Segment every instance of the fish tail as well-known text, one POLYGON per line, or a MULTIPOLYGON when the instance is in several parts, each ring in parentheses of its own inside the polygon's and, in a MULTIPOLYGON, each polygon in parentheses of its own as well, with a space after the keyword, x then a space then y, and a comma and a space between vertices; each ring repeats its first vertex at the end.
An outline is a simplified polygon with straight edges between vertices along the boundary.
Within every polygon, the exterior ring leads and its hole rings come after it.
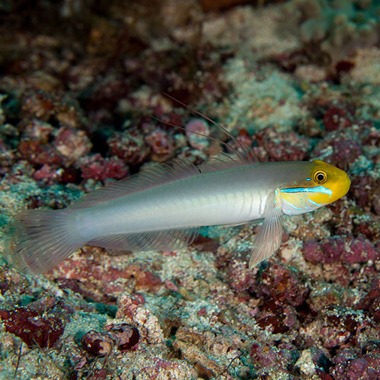
POLYGON ((28 210, 17 215, 14 221, 7 227, 5 247, 4 251, 5 259, 20 272, 36 274, 47 272, 66 258, 77 249, 83 245, 78 236, 78 230, 73 222, 72 213, 65 210, 28 210))

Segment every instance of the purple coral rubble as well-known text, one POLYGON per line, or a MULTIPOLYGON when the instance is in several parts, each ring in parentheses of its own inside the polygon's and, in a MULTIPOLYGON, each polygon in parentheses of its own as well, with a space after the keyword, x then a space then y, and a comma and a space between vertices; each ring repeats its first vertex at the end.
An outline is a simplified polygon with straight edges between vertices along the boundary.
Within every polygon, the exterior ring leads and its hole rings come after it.
POLYGON ((87 245, 44 276, 28 276, 18 273, 3 262, 0 267, 1 319, 0 377, 76 379, 290 379, 355 380, 380 378, 380 220, 380 145, 378 87, 380 79, 376 57, 380 54, 374 38, 379 20, 377 2, 360 3, 360 18, 354 18, 355 1, 342 8, 347 15, 340 25, 368 26, 368 40, 360 33, 361 49, 346 39, 352 29, 339 29, 333 20, 342 4, 333 9, 326 2, 310 1, 315 12, 303 10, 304 1, 268 1, 261 7, 231 0, 177 2, 168 0, 127 4, 114 0, 101 4, 91 1, 37 2, 26 9, 22 0, 1 2, 0 13, 5 16, 0 29, 0 225, 6 238, 6 223, 23 208, 65 208, 84 193, 129 176, 148 166, 178 157, 199 164, 210 155, 237 149, 236 141, 230 141, 209 121, 203 120, 162 94, 166 93, 223 125, 246 148, 263 161, 321 159, 347 170, 353 184, 348 195, 320 212, 286 219, 283 243, 277 255, 250 271, 247 265, 256 226, 220 227, 205 231, 185 250, 169 252, 114 252, 87 245), (322 40, 314 40, 306 31, 321 29, 322 40), (217 142, 204 136, 220 138, 217 142))
POLYGON ((128 172, 128 167, 125 162, 117 157, 104 158, 98 153, 91 156, 87 156, 80 160, 79 161, 79 166, 81 173, 82 179, 92 179, 97 180, 104 181, 111 178, 117 179, 121 179, 127 176, 128 172))

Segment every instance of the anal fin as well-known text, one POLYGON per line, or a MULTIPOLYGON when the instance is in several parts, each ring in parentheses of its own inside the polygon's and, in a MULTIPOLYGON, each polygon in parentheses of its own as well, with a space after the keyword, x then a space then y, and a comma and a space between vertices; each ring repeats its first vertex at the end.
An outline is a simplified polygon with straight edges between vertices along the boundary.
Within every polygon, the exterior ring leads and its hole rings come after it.
POLYGON ((198 228, 193 229, 175 230, 168 230, 148 232, 124 234, 116 234, 99 237, 87 242, 88 245, 98 246, 103 248, 124 251, 139 251, 162 250, 171 250, 184 248, 192 242, 198 234, 198 228))

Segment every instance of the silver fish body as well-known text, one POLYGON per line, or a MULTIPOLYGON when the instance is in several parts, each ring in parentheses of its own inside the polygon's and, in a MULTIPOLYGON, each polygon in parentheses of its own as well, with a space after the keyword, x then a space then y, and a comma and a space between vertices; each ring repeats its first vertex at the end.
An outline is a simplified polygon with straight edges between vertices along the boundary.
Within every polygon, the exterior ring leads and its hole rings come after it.
MULTIPOLYGON (((78 210, 76 214, 76 222, 83 238, 87 240, 104 235, 176 229, 229 224, 236 224, 263 218, 266 200, 270 192, 277 187, 284 185, 288 179, 286 172, 295 165, 262 164, 258 165, 246 165, 212 172, 200 173, 171 182, 165 183, 104 202, 91 208, 78 210), (268 176, 268 170, 272 170, 273 176, 268 176)), ((301 167, 309 164, 306 162, 301 162, 301 167)))
POLYGON ((314 200, 310 204, 308 191, 315 191, 318 187, 309 185, 316 162, 251 163, 230 157, 197 166, 181 162, 158 166, 90 194, 66 209, 57 211, 35 210, 22 213, 11 227, 7 258, 20 270, 35 273, 46 272, 83 245, 88 244, 114 249, 126 250, 174 249, 190 242, 197 233, 197 228, 203 226, 240 224, 259 219, 264 219, 262 230, 256 238, 250 266, 254 265, 273 254, 281 243, 282 233, 281 215, 310 211, 325 204, 316 202, 316 195, 312 194, 314 200), (298 192, 304 201, 296 205, 293 200, 298 192))

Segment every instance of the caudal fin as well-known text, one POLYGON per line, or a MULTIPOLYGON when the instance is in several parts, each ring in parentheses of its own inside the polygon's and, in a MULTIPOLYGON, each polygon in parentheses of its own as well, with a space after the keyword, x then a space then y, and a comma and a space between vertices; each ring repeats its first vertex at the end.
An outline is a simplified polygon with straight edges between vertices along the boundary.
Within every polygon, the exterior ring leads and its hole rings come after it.
POLYGON ((17 215, 15 219, 8 227, 6 232, 5 257, 8 262, 18 270, 22 272, 37 274, 46 272, 51 269, 65 259, 77 249, 83 245, 83 242, 79 241, 76 229, 70 217, 70 212, 63 210, 30 210, 17 215))

